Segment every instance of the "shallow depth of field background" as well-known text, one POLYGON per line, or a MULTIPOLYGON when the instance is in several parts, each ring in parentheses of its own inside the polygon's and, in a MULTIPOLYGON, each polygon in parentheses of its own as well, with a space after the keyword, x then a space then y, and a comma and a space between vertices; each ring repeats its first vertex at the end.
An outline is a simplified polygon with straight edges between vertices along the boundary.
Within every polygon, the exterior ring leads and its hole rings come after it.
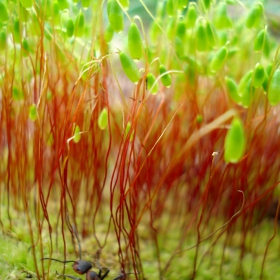
POLYGON ((273 105, 268 101, 268 90, 273 74, 279 66, 279 48, 280 4, 276 1, 261 1, 264 10, 250 27, 247 22, 250 13, 257 1, 190 1, 187 7, 175 8, 172 15, 166 8, 172 2, 175 7, 181 1, 149 1, 131 0, 129 9, 123 11, 124 29, 121 33, 106 33, 109 23, 106 1, 38 0, 0 0, 0 257, 0 279, 62 279, 57 273, 76 276, 70 265, 43 259, 75 260, 79 258, 79 245, 83 260, 98 261, 111 270, 106 279, 113 279, 123 272, 125 279, 275 279, 275 275, 280 275, 279 256, 278 210, 280 162, 279 157, 280 134, 279 104, 273 105), (120 52, 128 54, 128 29, 134 19, 143 40, 143 55, 140 60, 134 60, 141 76, 137 84, 133 83, 126 74, 120 61, 120 52), (235 117, 243 124, 246 146, 241 158, 235 164, 224 160, 224 145, 226 136, 235 117), (265 69, 266 81, 256 88, 252 86, 253 73, 242 88, 242 79, 258 62, 265 69), (227 47, 227 57, 217 72, 211 70, 211 60, 222 46, 227 47), (172 81, 170 87, 166 87, 160 76, 159 65, 164 65, 172 81), (266 33, 266 40, 260 50, 253 49, 256 37, 263 29, 266 33), (230 94, 226 82, 229 77, 238 84, 239 98, 230 94), (190 4, 197 10, 197 17, 192 24, 186 19, 190 4), (210 27, 201 40, 198 30, 199 25, 210 27), (147 79, 149 73, 153 75, 154 93, 147 79), (209 9, 203 6, 209 2, 209 9))

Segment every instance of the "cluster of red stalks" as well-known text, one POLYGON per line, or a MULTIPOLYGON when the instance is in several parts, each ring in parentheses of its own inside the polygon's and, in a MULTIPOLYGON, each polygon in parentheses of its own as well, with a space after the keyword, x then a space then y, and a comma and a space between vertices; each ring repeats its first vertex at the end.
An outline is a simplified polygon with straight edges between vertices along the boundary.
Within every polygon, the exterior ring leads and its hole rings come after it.
MULTIPOLYGON (((208 81, 201 81, 197 76, 195 86, 189 86, 187 78, 176 83, 176 90, 183 92, 178 100, 173 102, 174 86, 168 89, 161 87, 158 95, 150 96, 146 89, 145 74, 138 84, 119 98, 120 94, 108 58, 101 60, 91 55, 93 66, 82 77, 77 65, 69 52, 64 50, 64 63, 60 60, 56 51, 45 53, 42 40, 37 46, 35 59, 30 57, 15 69, 7 63, 2 66, 3 78, 1 82, 0 155, 0 178, 1 186, 0 193, 2 208, 0 222, 4 227, 3 216, 8 214, 10 230, 15 226, 10 215, 11 209, 23 211, 28 223, 37 276, 44 277, 43 266, 36 257, 36 252, 40 251, 41 258, 45 257, 41 233, 47 224, 52 245, 49 257, 55 248, 53 238, 63 239, 65 247, 63 259, 67 259, 67 247, 71 246, 65 237, 66 232, 73 232, 73 223, 83 238, 94 236, 98 248, 106 250, 108 233, 113 230, 116 238, 120 267, 123 272, 134 272, 135 279, 144 279, 146 273, 142 269, 141 246, 143 230, 158 261, 158 269, 161 279, 177 269, 175 264, 178 254, 182 258, 186 249, 185 240, 191 236, 196 236, 194 249, 196 253, 193 263, 185 265, 193 266, 191 278, 195 278, 199 255, 198 246, 207 237, 212 238, 213 246, 225 235, 223 248, 230 244, 234 231, 241 231, 240 254, 241 262, 245 252, 245 237, 264 219, 272 201, 274 191, 278 184, 280 167, 279 155, 279 110, 269 106, 264 95, 260 94, 248 110, 232 103, 225 91, 208 81), (227 129, 233 117, 237 112, 244 121, 247 139, 246 153, 238 164, 225 164, 223 157, 223 144, 227 129), (177 244, 174 248, 168 248, 170 254, 168 262, 162 261, 161 254, 165 248, 162 242, 172 231, 176 232, 177 244), (98 126, 99 114, 105 106, 108 110, 108 127, 102 131, 98 126), (14 85, 22 89, 25 98, 16 102, 12 95, 14 85), (33 103, 37 105, 37 120, 30 121, 28 108, 33 103), (76 144, 72 139, 76 124, 81 128, 81 140, 76 144), (106 236, 99 237, 98 226, 101 222, 108 225, 106 236), (28 81, 24 80, 26 67, 32 69, 33 78, 28 81), (197 94, 203 88, 207 89, 207 95, 197 94), (127 122, 131 122, 131 129, 126 132, 127 122), (197 115, 203 116, 202 122, 198 121, 197 115)), ((106 56, 106 46, 101 43, 101 56, 106 56)), ((264 268, 267 250, 264 250, 263 263, 264 268)))

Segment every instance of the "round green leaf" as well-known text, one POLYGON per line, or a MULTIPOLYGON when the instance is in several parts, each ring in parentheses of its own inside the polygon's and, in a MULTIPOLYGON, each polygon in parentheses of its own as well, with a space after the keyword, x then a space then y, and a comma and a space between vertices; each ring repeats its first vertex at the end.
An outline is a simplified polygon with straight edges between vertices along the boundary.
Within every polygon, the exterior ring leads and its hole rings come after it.
POLYGON ((114 35, 114 31, 110 25, 111 24, 108 24, 105 30, 104 34, 104 38, 107 43, 111 42, 111 39, 112 41, 114 35))
POLYGON ((131 23, 128 33, 128 46, 129 52, 130 54, 133 59, 139 59, 142 57, 143 51, 143 44, 140 32, 137 25, 135 23, 131 23))
POLYGON ((158 93, 159 87, 158 82, 156 82, 156 78, 155 77, 152 73, 148 73, 147 76, 147 87, 150 92, 154 95, 158 93))
POLYGON ((219 6, 217 8, 214 18, 214 24, 217 29, 225 29, 232 28, 233 24, 231 19, 228 15, 227 10, 227 6, 225 2, 220 2, 219 6))
POLYGON ((235 81, 232 79, 228 77, 225 77, 225 82, 227 90, 228 93, 231 99, 238 104, 241 104, 241 98, 238 93, 238 87, 235 81))
POLYGON ((251 70, 247 72, 241 79, 238 86, 238 91, 239 95, 241 98, 241 102, 243 107, 247 108, 250 106, 252 98, 253 98, 254 94, 254 88, 250 85, 252 85, 252 79, 253 71, 251 70))
POLYGON ((167 70, 164 65, 160 65, 159 67, 159 71, 161 76, 161 80, 162 84, 168 88, 171 86, 172 78, 171 80, 171 75, 168 73, 165 72, 167 72, 167 70), (165 74, 164 73, 166 73, 166 74, 165 74), (163 73, 164 75, 163 74, 162 76, 163 73))
POLYGON ((112 1, 108 2, 107 8, 109 20, 111 26, 116 33, 119 33, 123 31, 124 27, 123 11, 122 10, 120 6, 116 0, 110 0, 112 1))
POLYGON ((29 119, 33 121, 35 121, 37 118, 37 108, 35 104, 32 104, 29 108, 29 119))
POLYGON ((75 31, 74 33, 76 37, 82 37, 84 34, 85 24, 85 20, 84 15, 80 10, 80 12, 77 17, 75 23, 75 31))
POLYGON ((167 14, 169 17, 173 17, 175 10, 173 0, 167 0, 166 5, 166 10, 167 14))
POLYGON ((246 20, 246 24, 247 28, 251 28, 256 27, 258 26, 262 18, 263 14, 263 8, 262 3, 258 2, 253 7, 249 12, 246 20))
POLYGON ((128 0, 119 0, 119 1, 122 6, 124 10, 128 10, 130 5, 130 1, 128 0))
POLYGON ((264 45, 265 35, 266 31, 265 33, 265 29, 262 29, 258 34, 255 39, 254 42, 254 51, 256 52, 261 51, 264 45))
POLYGON ((188 6, 189 0, 178 0, 178 9, 181 10, 182 10, 188 6))
POLYGON ((78 143, 79 142, 81 138, 80 129, 78 125, 75 126, 74 134, 74 138, 73 139, 74 143, 78 143))
POLYGON ((192 2, 191 2, 188 7, 188 9, 186 15, 186 27, 189 28, 193 28, 197 19, 198 15, 196 8, 196 4, 192 2))
POLYGON ((266 75, 264 68, 260 63, 257 63, 255 66, 253 74, 253 79, 252 83, 255 88, 257 88, 261 87, 265 79, 265 75, 266 75))
POLYGON ((236 118, 238 117, 234 118, 228 131, 225 139, 224 148, 225 152, 224 153, 224 158, 226 162, 237 163, 243 157, 245 149, 245 135, 242 121, 238 118, 236 118))
POLYGON ((60 11, 61 10, 62 11, 69 8, 69 4, 67 0, 57 0, 57 3, 60 11))
POLYGON ((98 119, 98 125, 101 130, 103 130, 107 127, 108 123, 108 112, 107 108, 104 108, 101 112, 98 119))
POLYGON ((126 75, 133 83, 137 84, 138 82, 141 77, 139 70, 136 64, 133 60, 133 59, 123 52, 120 52, 119 57, 124 71, 126 75))
POLYGON ((210 63, 210 70, 213 72, 219 71, 223 66, 227 57, 228 51, 227 47, 223 46, 213 57, 210 63))
POLYGON ((195 35, 196 39, 196 47, 197 51, 203 52, 207 50, 207 35, 205 26, 204 21, 200 20, 199 19, 196 25, 196 31, 195 35))
POLYGON ((67 20, 66 27, 66 32, 68 37, 72 37, 74 34, 75 26, 74 22, 71 18, 67 20))

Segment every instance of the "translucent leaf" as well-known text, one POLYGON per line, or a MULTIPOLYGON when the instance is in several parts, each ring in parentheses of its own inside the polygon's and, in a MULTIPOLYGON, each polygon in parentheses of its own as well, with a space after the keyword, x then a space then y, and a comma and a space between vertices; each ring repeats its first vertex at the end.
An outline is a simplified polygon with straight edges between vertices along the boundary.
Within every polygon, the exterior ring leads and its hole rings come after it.
POLYGON ((119 33, 123 31, 124 27, 123 11, 122 10, 120 6, 117 2, 116 0, 110 0, 112 1, 108 2, 107 8, 109 20, 111 26, 116 33, 119 33))
POLYGON ((119 1, 122 6, 124 10, 128 10, 130 5, 130 1, 128 0, 119 0, 119 1))
POLYGON ((98 119, 98 125, 101 130, 103 130, 107 127, 108 123, 108 112, 106 108, 104 108, 101 112, 98 119))
POLYGON ((194 27, 196 20, 198 16, 198 14, 196 8, 196 4, 194 3, 190 3, 186 14, 186 26, 187 28, 191 28, 194 27))
POLYGON ((78 143, 79 142, 81 138, 80 129, 78 125, 75 126, 74 134, 74 138, 73 139, 74 143, 78 143))
POLYGON ((139 59, 142 57, 143 51, 143 44, 140 32, 137 25, 135 23, 131 23, 128 33, 128 47, 130 54, 133 59, 139 59))
POLYGON ((122 51, 119 55, 122 66, 124 71, 126 75, 133 83, 137 84, 139 80, 141 77, 139 70, 136 64, 133 60, 132 58, 131 58, 123 52, 122 51))
POLYGON ((280 103, 280 69, 277 69, 274 73, 271 79, 268 90, 268 100, 271 106, 274 106, 280 103))
POLYGON ((147 76, 147 87, 150 92, 154 95, 157 94, 159 89, 158 82, 156 82, 156 78, 155 77, 152 73, 148 73, 147 76))
POLYGON ((85 21, 84 14, 81 12, 80 12, 77 17, 75 23, 75 36, 78 37, 82 37, 84 35, 85 21))
POLYGON ((228 51, 226 47, 224 45, 213 57, 210 63, 210 70, 213 72, 219 71, 223 66, 227 57, 228 51))
POLYGON ((114 35, 114 31, 110 25, 111 24, 108 24, 105 30, 104 34, 104 38, 107 43, 111 42, 111 39, 112 41, 114 35))
POLYGON ((203 21, 201 20, 199 20, 196 25, 196 30, 195 34, 196 40, 196 47, 197 51, 203 52, 207 50, 207 35, 205 26, 203 21))
POLYGON ((30 120, 35 121, 37 118, 37 109, 35 104, 32 104, 29 108, 29 118, 30 120))
POLYGON ((238 87, 235 81, 232 79, 228 77, 226 77, 225 80, 227 90, 229 95, 232 100, 238 104, 241 104, 241 98, 238 93, 238 87))
POLYGON ((259 63, 257 63, 254 69, 253 75, 253 79, 252 83, 255 88, 257 88, 261 87, 265 79, 265 74, 266 74, 263 66, 259 63))
POLYGON ((231 124, 231 126, 227 133, 225 140, 224 147, 225 152, 224 153, 224 158, 226 162, 237 163, 243 156, 245 149, 245 135, 242 121, 238 118, 234 118, 231 124))
MULTIPOLYGON (((171 86, 171 80, 172 82, 171 75, 168 73, 164 74, 166 75, 161 76, 161 80, 162 84, 168 88, 171 86)), ((160 65, 159 67, 159 71, 161 75, 165 73, 166 71, 167 73, 167 70, 164 65, 160 65)))
POLYGON ((72 37, 74 34, 75 24, 74 26, 74 22, 71 18, 67 20, 66 27, 66 32, 68 37, 72 37))

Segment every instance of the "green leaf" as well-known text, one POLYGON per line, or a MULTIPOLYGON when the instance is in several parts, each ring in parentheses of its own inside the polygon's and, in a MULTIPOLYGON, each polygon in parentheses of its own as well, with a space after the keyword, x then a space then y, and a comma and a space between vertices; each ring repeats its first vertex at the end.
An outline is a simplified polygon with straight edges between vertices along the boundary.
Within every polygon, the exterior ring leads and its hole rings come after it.
POLYGON ((170 18, 169 17, 168 22, 166 29, 166 32, 168 39, 172 41, 174 37, 175 25, 176 23, 174 18, 170 18))
POLYGON ((159 87, 158 82, 156 82, 156 79, 152 73, 148 73, 147 76, 147 86, 148 90, 152 93, 150 94, 156 95, 158 93, 159 87))
POLYGON ((169 17, 173 17, 174 16, 174 12, 175 12, 173 0, 167 0, 166 5, 166 10, 167 14, 169 17))
POLYGON ((178 0, 178 9, 181 10, 182 10, 188 6, 189 0, 178 0))
POLYGON ((188 9, 186 15, 186 27, 189 28, 193 28, 195 25, 195 23, 197 19, 198 15, 196 7, 196 4, 192 2, 191 2, 188 7, 188 9))
POLYGON ((252 98, 253 98, 254 94, 254 88, 250 85, 252 85, 252 76, 253 72, 254 71, 250 70, 243 76, 239 83, 238 88, 238 92, 241 98, 241 102, 243 106, 243 107, 247 108, 250 106, 252 98))
POLYGON ((15 43, 19 44, 21 41, 20 23, 19 19, 18 18, 14 21, 13 30, 13 36, 14 34, 13 38, 15 43))
POLYGON ((6 29, 5 31, 4 29, 0 31, 0 51, 2 51, 6 49, 6 44, 7 40, 6 29))
POLYGON ((149 34, 152 44, 156 45, 158 42, 158 40, 161 34, 161 31, 158 25, 153 21, 150 26, 149 30, 149 34))
MULTIPOLYGON (((132 125, 130 121, 129 120, 125 129, 125 136, 126 138, 129 132, 130 132, 131 128, 132 125)), ((130 136, 130 139, 128 140, 132 141, 133 139, 134 132, 132 132, 130 136)))
POLYGON ((208 49, 207 42, 207 35, 205 25, 203 20, 198 20, 197 24, 196 25, 196 31, 195 35, 196 39, 196 47, 197 51, 203 52, 207 50, 208 49))
POLYGON ((52 40, 53 35, 53 31, 51 25, 50 26, 49 22, 45 22, 44 30, 45 28, 44 34, 48 41, 49 39, 49 41, 52 40))
POLYGON ((127 136, 131 128, 131 122, 128 122, 126 127, 125 130, 125 136, 127 136))
POLYGON ((122 6, 124 10, 128 10, 130 5, 130 1, 128 0, 119 0, 119 1, 122 6))
POLYGON ((108 123, 108 112, 107 108, 104 108, 101 112, 98 119, 98 125, 101 130, 103 130, 107 127, 108 123))
POLYGON ((203 122, 203 116, 199 114, 196 116, 196 122, 200 124, 203 122))
POLYGON ((217 29, 227 29, 232 28, 233 24, 231 19, 228 15, 227 11, 227 7, 226 3, 222 2, 221 2, 217 8, 214 18, 214 24, 217 29))
POLYGON ((65 10, 69 8, 69 4, 67 0, 57 0, 58 6, 61 11, 65 10))
POLYGON ((67 20, 66 27, 66 32, 68 37, 72 37, 74 34, 75 26, 74 22, 71 18, 67 20))
POLYGON ((133 59, 139 59, 142 57, 143 53, 143 43, 140 32, 137 25, 133 22, 130 26, 128 32, 128 47, 130 54, 133 59))
POLYGON ((112 1, 108 2, 107 8, 109 20, 111 26, 113 30, 117 33, 123 32, 124 26, 123 12, 120 6, 116 0, 110 0, 112 1))
POLYGON ((136 64, 131 57, 130 57, 123 52, 120 52, 119 57, 124 71, 126 75, 133 83, 137 84, 139 80, 141 77, 139 70, 136 64))
POLYGON ((161 77, 161 81, 164 86, 168 88, 171 86, 172 78, 171 80, 171 75, 168 73, 165 72, 167 72, 167 70, 164 65, 161 64, 159 67, 160 76, 161 75, 164 74, 163 77, 162 75, 161 77), (165 74, 164 73, 166 73, 167 74, 165 74))
POLYGON ((186 27, 185 22, 181 21, 179 21, 177 25, 176 34, 177 37, 183 42, 185 41, 186 31, 186 27))
POLYGON ((75 31, 74 33, 76 37, 82 37, 84 34, 85 25, 85 21, 84 14, 80 11, 76 19, 75 24, 75 31))
POLYGON ((24 99, 24 95, 22 91, 20 91, 17 87, 13 87, 12 94, 14 100, 19 101, 24 99))
POLYGON ((80 129, 78 125, 75 126, 74 134, 74 138, 73 139, 74 143, 78 143, 79 142, 81 138, 80 129))
POLYGON ((274 106, 279 104, 280 102, 280 69, 276 69, 276 70, 273 75, 270 82, 268 90, 268 100, 271 106, 274 106))
POLYGON ((227 57, 228 51, 227 47, 223 46, 213 57, 210 63, 210 69, 212 72, 216 72, 220 70, 223 66, 225 62, 227 57))
POLYGON ((255 39, 254 42, 254 51, 257 52, 261 51, 264 45, 265 37, 266 30, 264 29, 262 29, 258 34, 255 39))
POLYGON ((238 87, 235 81, 232 79, 228 77, 225 77, 225 82, 227 90, 228 93, 231 99, 238 104, 241 104, 241 98, 238 93, 238 87))
POLYGON ((53 1, 53 8, 52 6, 53 14, 53 20, 55 25, 59 25, 60 23, 60 9, 58 4, 56 0, 54 3, 53 1))
POLYGON ((179 37, 175 37, 175 50, 176 54, 180 57, 184 56, 184 45, 180 38, 179 37))
POLYGON ((1 1, 0 2, 0 22, 4 22, 3 23, 8 21, 9 20, 9 16, 7 8, 5 4, 1 1))
POLYGON ((206 23, 206 27, 204 28, 206 28, 207 42, 209 48, 212 49, 214 46, 215 48, 216 42, 215 38, 216 34, 215 29, 208 20, 206 23))
POLYGON ((112 25, 108 24, 105 30, 104 34, 104 38, 107 43, 111 42, 112 38, 113 40, 114 35, 114 31, 111 26, 112 25))
POLYGON ((30 51, 30 49, 28 41, 25 37, 22 41, 22 44, 23 56, 27 57, 30 51))
POLYGON ((259 63, 258 62, 255 66, 253 74, 253 79, 252 83, 255 88, 258 88, 262 86, 265 79, 265 74, 266 74, 263 66, 259 63))
POLYGON ((224 158, 226 162, 237 163, 243 157, 245 149, 245 135, 242 121, 238 118, 236 118, 238 117, 234 118, 228 131, 225 139, 224 148, 225 152, 224 153, 224 158))
POLYGON ((37 108, 35 104, 32 104, 29 108, 29 118, 31 121, 35 121, 37 118, 37 108))
POLYGON ((203 3, 206 10, 209 10, 211 5, 211 0, 203 0, 203 3))
POLYGON ((262 3, 258 2, 253 7, 249 12, 246 21, 246 27, 250 29, 254 27, 258 27, 263 16, 263 7, 262 3))

